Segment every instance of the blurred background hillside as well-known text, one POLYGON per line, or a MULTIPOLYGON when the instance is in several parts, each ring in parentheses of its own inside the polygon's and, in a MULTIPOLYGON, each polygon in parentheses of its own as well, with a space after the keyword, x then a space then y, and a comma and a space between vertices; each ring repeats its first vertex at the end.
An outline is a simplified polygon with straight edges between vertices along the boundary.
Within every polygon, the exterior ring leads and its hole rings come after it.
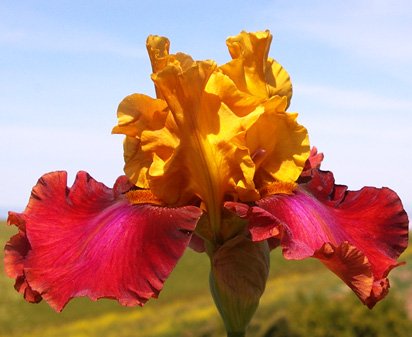
MULTIPOLYGON (((84 298, 72 300, 62 313, 56 313, 43 302, 39 304, 28 304, 13 288, 13 280, 6 278, 2 267, 0 275, 0 337, 196 337, 225 337, 223 326, 210 296, 208 286, 208 258, 204 255, 188 250, 166 283, 159 299, 150 301, 143 307, 125 308, 110 300, 101 300, 94 302, 84 298)), ((279 249, 271 253, 271 272, 265 293, 261 300, 260 306, 249 328, 248 336, 263 337, 410 337, 412 329, 412 249, 408 249, 401 257, 401 261, 408 261, 407 265, 398 268, 391 273, 391 289, 387 298, 376 305, 373 310, 367 309, 345 285, 322 265, 315 260, 297 261, 286 261, 281 257, 279 249)), ((1 224, 0 246, 4 246, 6 239, 15 231, 1 224)))

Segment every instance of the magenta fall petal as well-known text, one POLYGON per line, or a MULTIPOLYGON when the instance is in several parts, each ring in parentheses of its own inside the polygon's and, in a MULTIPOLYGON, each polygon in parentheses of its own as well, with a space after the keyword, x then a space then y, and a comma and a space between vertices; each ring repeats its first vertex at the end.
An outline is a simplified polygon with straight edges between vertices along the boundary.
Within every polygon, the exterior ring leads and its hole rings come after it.
POLYGON ((67 172, 54 172, 42 176, 34 188, 26 210, 21 214, 10 212, 8 223, 19 226, 19 234, 15 235, 6 245, 5 265, 7 274, 16 279, 16 289, 24 293, 26 300, 37 303, 42 297, 59 312, 72 297, 87 296, 94 300, 104 297, 117 299, 122 305, 143 305, 149 298, 157 296, 167 278, 189 243, 192 233, 201 214, 201 210, 193 206, 174 208, 160 207, 147 204, 131 205, 122 193, 129 186, 125 177, 120 177, 112 189, 96 181, 85 172, 79 172, 72 187, 67 188, 67 172))
POLYGON ((303 259, 309 257, 314 257, 319 259, 348 285, 368 307, 372 307, 387 294, 389 286, 387 276, 390 270, 399 265, 397 259, 407 246, 408 238, 408 217, 397 194, 388 188, 365 187, 359 191, 347 191, 346 186, 335 185, 332 173, 315 170, 310 181, 299 186, 293 195, 279 194, 269 196, 258 201, 256 206, 247 209, 235 203, 227 203, 226 207, 243 217, 249 218, 252 238, 257 241, 279 237, 284 256, 288 259, 303 259))

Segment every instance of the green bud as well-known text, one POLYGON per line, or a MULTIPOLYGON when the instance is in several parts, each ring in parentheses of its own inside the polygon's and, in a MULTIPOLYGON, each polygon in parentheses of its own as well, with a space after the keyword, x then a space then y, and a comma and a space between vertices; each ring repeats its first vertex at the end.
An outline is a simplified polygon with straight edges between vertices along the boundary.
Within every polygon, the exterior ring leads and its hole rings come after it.
POLYGON ((267 242, 254 242, 249 238, 242 234, 227 241, 215 250, 211 257, 211 261, 210 286, 212 295, 218 310, 223 320, 229 337, 240 337, 245 336, 245 332, 248 325, 258 306, 260 298, 264 292, 269 270, 269 248, 267 242))

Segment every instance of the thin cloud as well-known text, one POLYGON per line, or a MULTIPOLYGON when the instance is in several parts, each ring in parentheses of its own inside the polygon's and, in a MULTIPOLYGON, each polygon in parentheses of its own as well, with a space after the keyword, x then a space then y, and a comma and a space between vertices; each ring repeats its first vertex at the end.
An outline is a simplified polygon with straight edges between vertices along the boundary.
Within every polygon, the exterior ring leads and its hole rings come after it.
POLYGON ((74 54, 80 54, 101 53, 134 58, 145 57, 146 51, 135 41, 128 42, 117 37, 80 25, 75 22, 71 22, 64 18, 59 21, 32 10, 18 10, 0 6, 0 45, 4 48, 16 48, 21 50, 53 52, 60 52, 74 54))
POLYGON ((39 177, 44 173, 64 169, 69 173, 69 184, 70 186, 77 171, 82 170, 88 171, 93 177, 110 187, 117 177, 122 174, 123 161, 122 154, 122 137, 117 137, 91 129, 83 129, 61 128, 42 126, 0 125, 0 152, 10 165, 3 165, 0 180, 0 190, 8 192, 0 194, 0 209, 6 206, 10 207, 18 206, 21 210, 27 202, 27 194, 20 191, 29 192, 39 177))
POLYGON ((342 89, 334 87, 322 85, 304 84, 295 84, 294 86, 295 92, 304 99, 315 99, 319 103, 327 106, 331 109, 345 110, 349 111, 354 110, 373 111, 374 113, 379 112, 397 111, 404 112, 402 111, 408 112, 412 111, 412 100, 409 100, 389 97, 376 94, 368 91, 356 89, 342 89))
POLYGON ((112 54, 124 57, 141 58, 146 56, 146 52, 141 48, 136 47, 101 34, 92 32, 66 31, 44 31, 40 30, 36 31, 29 30, 7 31, 0 32, 0 45, 27 50, 54 52, 75 53, 97 53, 112 54))
POLYGON ((299 34, 307 39, 320 41, 330 46, 344 50, 348 53, 379 62, 393 62, 411 65, 412 55, 412 45, 409 40, 412 33, 412 2, 404 0, 386 1, 379 1, 375 0, 361 1, 350 0, 343 2, 332 1, 328 2, 322 1, 300 2, 291 7, 266 11, 272 14, 278 27, 285 30, 299 34))

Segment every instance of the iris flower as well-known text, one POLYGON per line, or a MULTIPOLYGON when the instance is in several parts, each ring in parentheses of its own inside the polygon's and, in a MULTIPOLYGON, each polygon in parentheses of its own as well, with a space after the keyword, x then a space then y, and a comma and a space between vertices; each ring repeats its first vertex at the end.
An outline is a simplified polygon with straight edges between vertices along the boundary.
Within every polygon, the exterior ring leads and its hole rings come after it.
POLYGON ((267 31, 254 33, 242 32, 226 41, 232 60, 220 67, 213 61, 195 61, 185 53, 170 54, 168 38, 153 36, 148 37, 147 48, 153 71, 151 76, 156 90, 156 99, 140 93, 128 96, 120 103, 117 114, 118 122, 112 133, 125 135, 124 146, 125 176, 120 176, 110 189, 85 172, 79 172, 72 187, 67 187, 67 174, 63 171, 44 174, 34 187, 26 209, 21 213, 9 212, 8 223, 18 226, 19 231, 5 246, 5 266, 7 274, 16 280, 15 287, 29 303, 44 300, 57 311, 61 311, 70 299, 85 295, 93 300, 110 297, 127 306, 142 305, 151 298, 157 297, 169 275, 188 246, 199 252, 205 252, 211 260, 210 289, 229 336, 243 336, 263 292, 268 275, 270 250, 280 246, 286 259, 316 258, 346 283, 369 309, 387 294, 389 287, 388 272, 401 264, 397 260, 408 244, 408 218, 396 193, 387 188, 365 187, 358 191, 349 191, 346 186, 335 184, 333 173, 319 170, 323 156, 314 148, 310 149, 307 130, 297 122, 297 114, 286 112, 292 96, 290 76, 279 63, 268 56, 272 35, 267 31))

